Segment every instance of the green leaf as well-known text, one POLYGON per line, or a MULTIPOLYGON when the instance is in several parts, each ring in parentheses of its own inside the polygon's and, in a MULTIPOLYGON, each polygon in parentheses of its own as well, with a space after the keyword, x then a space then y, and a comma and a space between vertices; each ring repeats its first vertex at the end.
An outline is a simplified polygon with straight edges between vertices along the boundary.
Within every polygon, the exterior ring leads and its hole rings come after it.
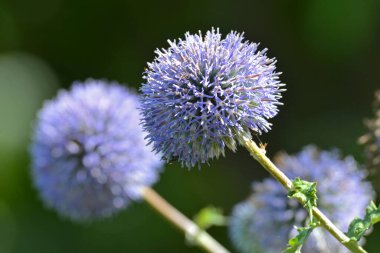
POLYGON ((312 208, 317 206, 317 192, 316 187, 317 183, 315 182, 310 182, 299 179, 301 178, 297 178, 291 182, 293 183, 292 188, 292 189, 289 190, 288 195, 289 198, 294 198, 299 200, 309 212, 310 220, 312 223, 313 221, 312 208))
POLYGON ((378 207, 377 208, 373 201, 371 201, 371 203, 367 206, 366 211, 366 217, 367 219, 372 225, 380 221, 380 206, 378 207))
POLYGON ((359 218, 355 218, 350 224, 348 229, 347 236, 352 240, 359 241, 360 239, 364 234, 367 229, 369 229, 369 225, 366 221, 359 218))
POLYGON ((314 228, 315 227, 299 227, 301 228, 297 228, 298 234, 294 237, 290 239, 288 243, 288 247, 282 252, 284 253, 301 253, 301 250, 302 246, 306 241, 314 228))
POLYGON ((310 218, 308 224, 308 226, 304 227, 297 228, 298 234, 294 237, 290 239, 288 243, 288 247, 282 252, 287 253, 301 253, 301 249, 303 245, 309 237, 314 228, 319 227, 319 222, 313 218, 312 208, 317 206, 317 192, 316 188, 317 182, 310 182, 299 179, 301 178, 297 178, 292 181, 292 188, 289 190, 288 195, 289 198, 294 198, 300 201, 308 211, 310 218))
POLYGON ((380 221, 380 205, 378 208, 371 200, 371 203, 367 206, 366 211, 366 213, 364 219, 363 219, 356 217, 350 224, 348 229, 347 236, 352 240, 359 241, 364 234, 369 229, 376 223, 380 221))
POLYGON ((209 206, 200 210, 198 214, 194 217, 194 222, 203 230, 204 230, 212 226, 223 226, 227 224, 227 219, 223 214, 221 209, 210 206, 209 206))

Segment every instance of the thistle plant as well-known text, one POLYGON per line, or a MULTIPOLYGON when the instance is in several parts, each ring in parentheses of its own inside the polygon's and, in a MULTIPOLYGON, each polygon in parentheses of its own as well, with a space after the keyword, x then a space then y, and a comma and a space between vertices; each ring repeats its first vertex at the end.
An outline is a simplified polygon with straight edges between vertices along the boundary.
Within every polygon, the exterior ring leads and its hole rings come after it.
POLYGON ((306 196, 297 189, 291 180, 266 157, 265 150, 259 148, 252 138, 252 134, 260 134, 269 130, 272 125, 267 121, 277 114, 284 85, 279 80, 275 65, 275 59, 268 58, 266 54, 267 50, 258 50, 258 44, 246 42, 242 34, 231 32, 224 39, 218 30, 212 29, 203 36, 201 33, 193 35, 189 33, 185 34, 185 38, 177 41, 169 41, 169 48, 156 51, 155 61, 148 63, 148 67, 144 74, 145 83, 141 86, 143 123, 144 129, 148 133, 147 137, 156 152, 161 152, 168 161, 175 159, 179 161, 182 165, 190 168, 207 162, 211 159, 224 155, 225 147, 235 151, 238 144, 244 146, 256 160, 282 184, 286 190, 294 192, 294 196, 308 209, 309 215, 325 228, 342 244, 353 252, 365 252, 355 241, 350 239, 329 220, 315 205, 311 205, 306 196))
MULTIPOLYGON (((307 252, 364 252, 362 236, 380 219, 380 209, 372 201, 364 212, 364 207, 374 195, 371 187, 364 179, 366 175, 351 157, 341 159, 337 151, 319 151, 311 145, 295 156, 283 154, 276 157, 277 167, 266 155, 265 147, 257 145, 252 139, 253 135, 259 135, 271 129, 270 119, 276 116, 285 85, 279 80, 280 73, 276 71, 276 59, 267 57, 267 49, 259 50, 259 45, 244 40, 244 35, 233 31, 223 38, 218 29, 212 29, 204 35, 186 33, 184 39, 169 42, 169 48, 156 51, 157 56, 144 72, 141 98, 131 91, 115 83, 89 79, 83 83, 76 82, 70 91, 61 91, 56 98, 46 103, 39 113, 31 147, 33 182, 46 206, 55 210, 61 215, 75 221, 89 221, 110 216, 124 209, 132 202, 144 200, 167 219, 184 232, 189 240, 209 252, 224 253, 228 251, 203 230, 213 225, 222 225, 227 222, 218 208, 204 209, 195 219, 199 226, 187 218, 155 192, 151 187, 159 178, 163 163, 161 157, 167 161, 178 160, 183 167, 199 166, 225 154, 226 148, 236 152, 238 144, 244 147, 277 181, 270 179, 254 184, 254 192, 248 200, 236 206, 230 222, 231 238, 242 252, 273 252, 300 253, 302 248, 307 252), (331 217, 335 224, 329 220, 324 213, 331 217), (317 198, 317 183, 320 194, 317 198), (338 227, 348 232, 343 233, 338 227)), ((376 147, 377 135, 377 119, 368 123, 371 133, 362 138, 362 143, 370 143, 371 150, 376 147)), ((372 156, 374 166, 379 162, 377 153, 372 156)))
MULTIPOLYGON (((299 153, 293 156, 282 153, 275 158, 275 162, 281 170, 288 174, 290 178, 301 177, 309 181, 317 181, 319 192, 319 206, 322 211, 329 215, 336 225, 347 232, 351 220, 358 216, 363 217, 365 208, 374 196, 374 192, 370 183, 365 181, 366 173, 360 168, 352 157, 341 158, 337 150, 329 151, 320 151, 314 146, 307 146, 299 153)), ((235 206, 231 217, 229 230, 231 239, 238 250, 244 253, 264 252, 273 253, 282 252, 287 242, 297 231, 291 226, 302 227, 308 218, 307 212, 293 199, 287 198, 284 190, 274 179, 267 179, 260 183, 253 183, 253 193, 247 200, 235 206)), ((332 252, 341 253, 349 251, 325 231, 318 227, 310 234, 310 238, 302 247, 303 253, 312 253, 332 252)), ((365 243, 361 239, 360 244, 365 243)))
POLYGON ((380 189, 380 129, 380 90, 375 93, 375 97, 373 105, 374 118, 365 120, 365 124, 368 130, 368 132, 364 135, 359 138, 359 143, 365 147, 365 153, 366 157, 367 167, 370 173, 370 177, 374 182, 376 189, 380 189))
POLYGON ((32 175, 34 184, 47 207, 55 209, 60 215, 75 221, 87 221, 107 217, 123 209, 131 202, 143 199, 175 225, 181 229, 199 245, 211 252, 228 252, 208 234, 200 229, 150 188, 159 178, 159 174, 162 170, 162 163, 160 155, 153 153, 144 138, 144 133, 140 124, 140 116, 137 109, 140 105, 138 95, 116 83, 109 84, 103 81, 89 79, 83 83, 75 82, 70 91, 60 91, 56 98, 47 102, 38 114, 31 148, 32 166, 32 175))

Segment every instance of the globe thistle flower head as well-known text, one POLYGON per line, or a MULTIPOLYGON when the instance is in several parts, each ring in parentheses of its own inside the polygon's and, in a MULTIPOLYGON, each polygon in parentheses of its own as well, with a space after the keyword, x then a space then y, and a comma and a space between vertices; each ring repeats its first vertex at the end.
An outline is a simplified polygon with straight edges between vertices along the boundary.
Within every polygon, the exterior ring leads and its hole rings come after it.
POLYGON ((368 132, 364 135, 359 138, 359 143, 364 145, 365 149, 366 161, 366 166, 369 172, 371 180, 374 180, 374 185, 378 191, 380 188, 380 90, 375 93, 375 99, 373 103, 374 118, 366 120, 365 124, 368 130, 368 132))
MULTIPOLYGON (((292 179, 299 177, 305 180, 317 182, 318 198, 318 206, 333 222, 339 228, 346 232, 353 218, 364 216, 365 208, 374 197, 374 193, 369 182, 364 181, 365 173, 360 170, 352 157, 341 159, 338 151, 319 151, 313 146, 307 146, 301 152, 294 156, 283 154, 278 155, 275 160, 279 168, 292 179)), ((262 182, 253 184, 253 192, 249 199, 237 205, 233 211, 230 226, 230 236, 237 249, 244 253, 249 252, 259 253, 263 252, 276 253, 284 250, 289 239, 295 235, 296 231, 293 226, 303 227, 308 216, 306 210, 300 206, 296 200, 287 198, 286 192, 280 184, 272 179, 267 179, 262 182)), ((348 252, 346 248, 322 228, 316 228, 304 246, 302 252, 309 253, 335 252, 339 253, 348 252)))
POLYGON ((158 180, 158 176, 162 163, 159 156, 152 153, 144 138, 145 134, 139 124, 140 119, 138 110, 139 104, 138 95, 115 83, 109 85, 105 82, 89 79, 83 83, 75 82, 70 91, 60 91, 56 98, 46 103, 39 113, 31 147, 33 181, 42 199, 48 207, 56 209, 61 215, 66 216, 74 220, 89 220, 108 216, 124 208, 132 201, 139 200, 141 187, 149 186, 158 180))
POLYGON ((154 61, 148 64, 148 68, 143 75, 147 82, 140 87, 143 94, 142 101, 143 126, 148 133, 148 140, 153 143, 154 149, 162 152, 165 158, 169 160, 175 158, 188 167, 207 162, 211 158, 216 158, 224 154, 225 147, 235 151, 237 136, 251 137, 250 130, 257 133, 266 132, 272 127, 268 120, 277 114, 283 85, 278 79, 279 74, 275 70, 275 60, 266 56, 266 49, 259 51, 258 44, 244 41, 244 35, 232 31, 224 39, 218 30, 212 29, 206 35, 185 33, 185 38, 178 41, 169 41, 170 48, 155 51, 157 55, 154 61))

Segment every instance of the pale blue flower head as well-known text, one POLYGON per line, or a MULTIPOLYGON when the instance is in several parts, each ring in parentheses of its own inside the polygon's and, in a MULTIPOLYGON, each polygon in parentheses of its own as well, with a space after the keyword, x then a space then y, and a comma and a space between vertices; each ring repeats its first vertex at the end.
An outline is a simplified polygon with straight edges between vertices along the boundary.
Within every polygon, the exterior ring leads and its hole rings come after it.
POLYGON ((186 33, 184 38, 177 41, 169 41, 170 48, 157 50, 155 60, 149 64, 144 76, 146 82, 140 87, 143 94, 142 99, 143 126, 148 133, 147 139, 152 142, 155 150, 162 152, 167 160, 176 159, 188 167, 207 162, 211 158, 218 157, 223 154, 226 146, 234 151, 236 147, 236 140, 238 136, 252 137, 250 131, 257 133, 266 132, 270 129, 271 125, 268 120, 277 114, 283 85, 278 78, 279 73, 275 71, 275 60, 267 57, 265 48, 259 52, 257 43, 250 43, 244 40, 243 34, 232 32, 223 38, 219 31, 212 29, 204 35, 186 33))
POLYGON ((70 91, 60 91, 57 97, 50 101, 46 102, 38 114, 31 150, 32 160, 32 174, 34 183, 42 199, 48 207, 56 209, 61 215, 66 216, 74 220, 88 220, 108 216, 124 208, 132 201, 140 199, 140 191, 142 187, 149 186, 157 181, 162 164, 159 156, 154 154, 144 139, 145 134, 139 123, 140 119, 139 110, 139 99, 136 94, 115 83, 108 84, 103 81, 89 79, 83 83, 75 82, 70 91))
MULTIPOLYGON (((359 169, 357 164, 351 156, 341 159, 339 153, 335 150, 331 152, 327 151, 319 151, 313 146, 308 146, 295 156, 284 154, 277 156, 276 163, 282 171, 292 179, 299 177, 304 180, 317 182, 318 206, 332 221, 340 230, 347 231, 350 222, 357 216, 363 217, 366 207, 374 196, 374 192, 370 183, 365 181, 365 172, 359 169)), ((300 206, 296 200, 287 198, 286 192, 280 184, 272 179, 267 179, 262 182, 253 184, 253 193, 247 200, 235 206, 231 219, 229 230, 231 239, 238 250, 243 253, 278 253, 283 251, 286 247, 288 240, 295 235, 296 231, 293 226, 304 227, 307 216, 305 209, 300 206)), ((323 253, 327 252, 342 253, 349 252, 338 241, 322 228, 317 228, 312 233, 309 239, 304 246, 302 252, 307 253, 323 253)))

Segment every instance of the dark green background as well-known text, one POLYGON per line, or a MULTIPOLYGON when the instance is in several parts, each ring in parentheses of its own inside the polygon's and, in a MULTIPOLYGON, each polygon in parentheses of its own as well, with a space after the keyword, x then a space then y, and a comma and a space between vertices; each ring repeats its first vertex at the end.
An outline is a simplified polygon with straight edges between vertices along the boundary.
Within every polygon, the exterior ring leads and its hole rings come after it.
MULTIPOLYGON (((345 155, 351 154, 363 163, 362 147, 357 145, 357 138, 364 133, 363 119, 372 116, 371 105, 374 91, 380 87, 380 2, 372 0, 232 1, 222 0, 164 1, 36 0, 32 1, 12 0, 0 0, 0 253, 17 252, 59 253, 76 252, 200 252, 198 248, 185 246, 184 236, 159 216, 144 203, 135 204, 113 218, 85 225, 75 224, 60 218, 53 211, 45 210, 31 185, 29 170, 28 146, 33 120, 44 99, 53 97, 59 88, 68 88, 73 80, 83 80, 88 77, 116 80, 137 89, 142 81, 141 76, 147 61, 153 61, 155 48, 168 47, 166 40, 181 37, 186 31, 195 32, 218 26, 224 35, 231 30, 244 31, 248 40, 261 43, 261 48, 269 47, 269 57, 277 57, 281 79, 287 86, 280 113, 273 121, 273 130, 260 138, 268 144, 269 157, 282 149, 292 153, 297 152, 305 145, 313 143, 322 148, 339 147, 345 155)), ((167 166, 160 181, 155 187, 160 194, 191 218, 202 207, 211 204, 221 207, 228 214, 233 206, 248 195, 252 180, 259 180, 268 175, 241 147, 236 154, 228 152, 225 158, 214 161, 200 170, 181 169, 176 162, 167 166)), ((371 252, 378 252, 380 232, 378 227, 368 240, 367 249, 371 252)), ((231 249, 225 228, 212 228, 209 232, 231 249)))

